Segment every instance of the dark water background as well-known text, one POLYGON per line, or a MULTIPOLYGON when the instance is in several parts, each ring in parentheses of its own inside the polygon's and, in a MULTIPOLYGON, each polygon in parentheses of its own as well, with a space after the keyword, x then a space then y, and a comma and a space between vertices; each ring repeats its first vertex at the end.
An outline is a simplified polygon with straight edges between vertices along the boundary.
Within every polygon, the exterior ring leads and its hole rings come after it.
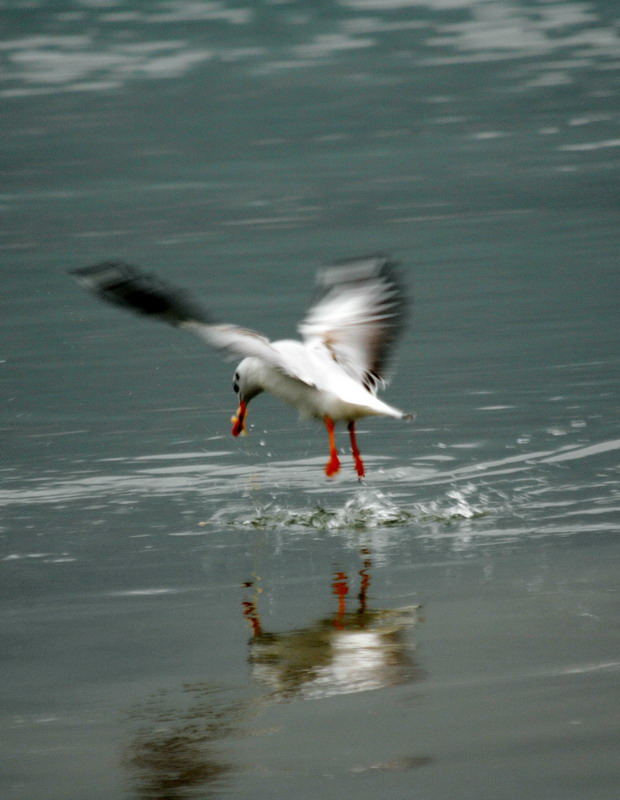
POLYGON ((618 795, 618 322, 620 15, 615 1, 348 0, 321 2, 2 2, 1 88, 2 420, 0 567, 2 601, 2 796, 16 800, 90 798, 458 798, 615 799, 618 795), (360 425, 359 442, 369 470, 365 486, 358 486, 348 453, 336 481, 325 480, 326 433, 264 396, 249 409, 250 435, 240 443, 229 436, 232 368, 198 341, 98 304, 72 283, 66 270, 112 257, 135 262, 195 291, 217 315, 279 337, 291 335, 311 296, 314 269, 325 261, 380 250, 398 257, 415 302, 386 400, 418 412, 414 425, 374 419, 360 425))

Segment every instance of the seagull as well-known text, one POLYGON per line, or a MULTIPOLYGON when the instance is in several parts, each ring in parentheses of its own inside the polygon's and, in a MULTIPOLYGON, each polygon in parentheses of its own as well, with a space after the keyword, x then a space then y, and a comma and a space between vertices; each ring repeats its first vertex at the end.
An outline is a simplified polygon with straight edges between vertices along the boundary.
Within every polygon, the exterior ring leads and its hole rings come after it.
POLYGON ((406 420, 414 416, 385 403, 377 397, 377 392, 387 385, 386 362, 391 349, 402 329, 407 307, 407 301, 397 273, 397 264, 384 255, 375 255, 335 262, 317 273, 317 298, 298 327, 302 340, 270 340, 256 331, 230 324, 216 323, 187 293, 127 263, 109 261, 78 269, 70 272, 82 286, 104 300, 192 332, 217 349, 242 358, 234 373, 233 388, 239 399, 237 412, 231 419, 233 437, 246 433, 245 421, 249 402, 262 392, 268 392, 297 409, 303 419, 314 418, 324 422, 329 438, 329 459, 324 472, 330 479, 340 470, 340 462, 335 442, 335 424, 346 422, 355 467, 359 481, 365 476, 365 468, 357 443, 355 421, 368 416, 384 416, 406 420))

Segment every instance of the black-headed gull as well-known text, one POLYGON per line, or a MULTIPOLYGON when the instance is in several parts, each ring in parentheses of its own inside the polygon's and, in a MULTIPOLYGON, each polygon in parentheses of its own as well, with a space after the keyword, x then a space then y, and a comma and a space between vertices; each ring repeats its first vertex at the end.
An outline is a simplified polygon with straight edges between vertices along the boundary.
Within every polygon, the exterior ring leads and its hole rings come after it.
POLYGON ((365 472, 355 436, 355 421, 366 416, 385 416, 410 420, 411 415, 382 402, 375 394, 386 385, 385 366, 389 350, 401 330, 406 308, 406 301, 392 261, 381 255, 338 262, 320 271, 316 277, 320 295, 298 328, 303 340, 282 340, 272 342, 257 332, 233 325, 216 323, 183 292, 131 266, 121 263, 107 262, 76 270, 72 274, 86 288, 106 300, 195 333, 214 347, 243 357, 234 374, 233 388, 239 396, 239 408, 232 419, 234 436, 244 433, 248 402, 265 390, 298 409, 302 417, 323 420, 328 432, 330 456, 324 472, 330 478, 340 469, 334 434, 335 423, 347 422, 356 472, 361 480, 365 472))

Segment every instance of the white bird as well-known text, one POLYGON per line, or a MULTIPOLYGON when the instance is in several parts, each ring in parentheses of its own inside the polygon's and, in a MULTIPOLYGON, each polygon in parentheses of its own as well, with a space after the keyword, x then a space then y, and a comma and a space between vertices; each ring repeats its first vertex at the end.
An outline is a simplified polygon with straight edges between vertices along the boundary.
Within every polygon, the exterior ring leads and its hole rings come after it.
POLYGON ((333 477, 340 468, 334 433, 335 423, 346 421, 357 475, 361 480, 365 472, 355 435, 355 421, 366 416, 385 416, 410 420, 412 416, 377 399, 377 391, 386 385, 385 365, 388 354, 402 327, 407 303, 395 270, 396 264, 383 256, 370 256, 339 262, 320 271, 316 277, 320 295, 298 328, 303 340, 271 341, 255 331, 233 325, 216 323, 183 292, 127 264, 107 262, 72 271, 77 281, 103 299, 191 331, 218 349, 243 357, 234 374, 233 389, 239 396, 238 411, 232 419, 234 436, 244 433, 248 402, 265 390, 298 409, 302 418, 315 418, 324 422, 329 436, 330 457, 325 467, 326 476, 333 477))

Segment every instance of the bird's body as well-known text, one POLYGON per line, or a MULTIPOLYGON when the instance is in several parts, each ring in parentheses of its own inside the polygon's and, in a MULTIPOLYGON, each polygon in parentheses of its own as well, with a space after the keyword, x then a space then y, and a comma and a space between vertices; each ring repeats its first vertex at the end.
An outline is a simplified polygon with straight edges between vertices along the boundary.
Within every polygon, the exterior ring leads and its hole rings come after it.
POLYGON ((256 357, 248 357, 243 363, 246 377, 279 399, 297 409, 302 419, 323 419, 327 415, 335 422, 354 420, 373 415, 403 417, 403 413, 383 402, 351 377, 325 352, 319 349, 310 350, 302 342, 291 340, 282 340, 271 343, 274 349, 283 356, 285 360, 303 367, 303 374, 308 377, 305 381, 284 372, 277 367, 256 357))
POLYGON ((197 334, 212 346, 244 357, 236 369, 233 386, 239 395, 239 408, 233 420, 233 436, 244 432, 248 401, 265 390, 298 410, 302 418, 323 420, 327 428, 330 441, 330 459, 324 471, 331 477, 340 467, 334 440, 334 423, 347 422, 357 474, 363 478, 364 468, 355 437, 355 421, 366 416, 386 416, 404 419, 412 416, 381 401, 375 394, 385 383, 384 364, 387 351, 399 332, 405 309, 405 300, 391 263, 381 255, 339 263, 319 273, 319 285, 324 293, 299 327, 303 340, 281 340, 272 342, 256 332, 236 326, 212 323, 204 312, 177 290, 123 264, 105 263, 73 272, 80 283, 108 301, 163 320, 197 334))

